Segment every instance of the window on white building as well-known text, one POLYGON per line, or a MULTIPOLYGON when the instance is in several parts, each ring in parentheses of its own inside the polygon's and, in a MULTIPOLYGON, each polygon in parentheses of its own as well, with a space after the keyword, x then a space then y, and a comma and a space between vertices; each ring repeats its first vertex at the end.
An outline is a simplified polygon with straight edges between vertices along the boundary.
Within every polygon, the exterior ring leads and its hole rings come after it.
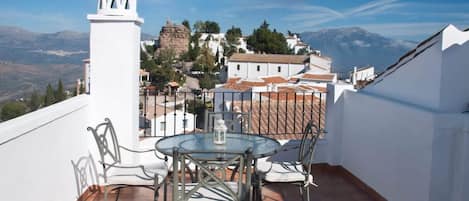
POLYGON ((257 71, 260 71, 260 65, 257 65, 257 71))
POLYGON ((237 68, 238 72, 240 69, 240 65, 238 63, 237 68))
POLYGON ((278 72, 281 72, 281 66, 278 66, 278 72))
POLYGON ((166 130, 166 122, 160 122, 160 131, 162 131, 166 130))

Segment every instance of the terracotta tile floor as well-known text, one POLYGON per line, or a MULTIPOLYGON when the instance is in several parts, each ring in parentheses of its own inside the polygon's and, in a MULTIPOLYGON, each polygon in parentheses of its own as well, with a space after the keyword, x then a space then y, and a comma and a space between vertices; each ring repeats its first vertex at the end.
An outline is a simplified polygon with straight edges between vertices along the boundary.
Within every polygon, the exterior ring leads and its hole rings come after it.
MULTIPOLYGON (((315 182, 320 186, 316 188, 311 186, 311 201, 373 201, 372 197, 353 183, 352 181, 342 174, 337 173, 333 168, 326 168, 323 166, 317 166, 313 165, 313 173, 315 177, 315 182)), ((273 184, 266 184, 263 188, 263 199, 266 201, 299 201, 301 198, 297 186, 289 184, 282 184, 277 183, 273 184)), ((150 190, 143 188, 126 188, 121 190, 119 197, 119 201, 151 201, 154 193, 150 190)), ((103 201, 103 193, 96 193, 86 198, 86 201, 103 201)), ((109 200, 115 200, 116 193, 110 194, 109 200)), ((162 188, 160 190, 160 200, 163 200, 162 188)), ((168 200, 170 200, 170 195, 168 195, 168 200)), ((167 192, 170 192, 169 187, 167 192)))

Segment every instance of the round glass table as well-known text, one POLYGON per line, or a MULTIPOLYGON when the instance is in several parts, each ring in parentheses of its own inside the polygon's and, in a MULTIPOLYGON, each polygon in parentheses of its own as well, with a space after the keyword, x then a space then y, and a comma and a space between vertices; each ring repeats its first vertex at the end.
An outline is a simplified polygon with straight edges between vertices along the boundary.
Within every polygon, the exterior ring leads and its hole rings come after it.
MULTIPOLYGON (((238 188, 241 188, 241 195, 250 195, 251 185, 256 195, 259 194, 260 182, 254 182, 257 184, 252 186, 251 168, 250 164, 258 158, 274 155, 280 147, 280 143, 273 139, 258 135, 254 135, 231 133, 226 133, 226 143, 222 145, 218 145, 213 142, 213 133, 202 133, 200 134, 189 134, 177 135, 164 138, 156 142, 155 147, 161 153, 168 156, 173 156, 173 151, 182 152, 190 155, 192 159, 196 160, 196 163, 202 167, 211 164, 210 169, 202 168, 200 173, 197 170, 197 166, 195 170, 199 182, 196 187, 203 186, 213 187, 213 185, 206 185, 215 177, 213 164, 225 168, 228 164, 224 164, 220 161, 228 162, 238 155, 249 152, 251 162, 245 163, 246 170, 245 179, 245 184, 249 188, 244 188, 240 187, 242 179, 238 180, 238 188), (245 194, 245 189, 249 190, 245 194)), ((182 190, 179 190, 181 187, 178 174, 173 174, 173 200, 177 200, 181 196, 186 196, 184 193, 184 178, 181 179, 182 186, 182 190)), ((178 162, 173 160, 173 171, 178 170, 178 162)), ((227 185, 222 181, 218 181, 217 184, 228 189, 227 185)), ((185 168, 182 168, 183 173, 185 168)), ((237 172, 235 169, 233 172, 237 172)), ((189 194, 193 191, 191 190, 189 194)))
POLYGON ((219 160, 224 158, 224 156, 228 157, 231 153, 244 153, 250 149, 253 159, 270 156, 276 153, 280 146, 279 142, 274 139, 258 135, 254 135, 233 133, 226 133, 226 143, 222 145, 213 144, 213 137, 212 133, 202 133, 200 134, 194 134, 176 135, 161 139, 155 143, 155 148, 164 155, 172 156, 174 147, 181 151, 191 153, 196 153, 198 159, 205 160, 219 160), (225 154, 219 154, 221 153, 227 153, 225 154))

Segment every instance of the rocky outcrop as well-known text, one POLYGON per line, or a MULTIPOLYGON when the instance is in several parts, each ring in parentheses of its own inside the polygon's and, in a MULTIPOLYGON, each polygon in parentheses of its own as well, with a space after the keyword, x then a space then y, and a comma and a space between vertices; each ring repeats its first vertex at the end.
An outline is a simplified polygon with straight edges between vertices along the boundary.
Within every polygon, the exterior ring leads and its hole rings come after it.
POLYGON ((188 51, 190 38, 190 33, 188 29, 183 25, 176 25, 169 21, 167 21, 166 25, 162 27, 162 30, 160 31, 159 42, 159 48, 157 52, 154 54, 158 54, 163 50, 168 49, 173 49, 177 57, 184 53, 188 51))

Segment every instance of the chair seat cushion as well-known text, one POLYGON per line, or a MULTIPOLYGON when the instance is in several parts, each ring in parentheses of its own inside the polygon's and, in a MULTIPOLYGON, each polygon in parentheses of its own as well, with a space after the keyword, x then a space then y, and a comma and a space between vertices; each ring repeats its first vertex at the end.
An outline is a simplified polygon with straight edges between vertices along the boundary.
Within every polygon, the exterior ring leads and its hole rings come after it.
POLYGON ((258 160, 257 169, 258 173, 264 175, 264 179, 269 182, 297 182, 304 181, 305 177, 303 167, 301 164, 298 164, 286 162, 275 162, 267 161, 267 158, 262 158, 258 160))
MULTIPOLYGON (((230 194, 220 187, 202 187, 187 200, 192 201, 204 201, 208 200, 213 201, 218 201, 233 200, 233 199, 230 194)), ((225 182, 225 184, 229 187, 237 194, 238 186, 236 182, 225 182)), ((188 192, 195 187, 198 183, 190 183, 186 184, 185 189, 186 193, 188 192)), ((181 185, 179 187, 181 190, 181 185)))
MULTIPOLYGON (((139 185, 154 185, 154 181, 153 177, 157 174, 158 178, 158 184, 162 183, 168 172, 168 170, 165 163, 155 163, 151 164, 146 164, 143 169, 141 168, 121 168, 113 167, 109 169, 107 177, 107 184, 139 185)), ((137 164, 122 164, 118 166, 125 167, 132 167, 137 164)))
POLYGON ((304 172, 303 167, 298 161, 298 156, 299 148, 300 141, 296 140, 292 140, 282 145, 282 150, 283 150, 272 156, 258 159, 257 164, 256 171, 262 175, 264 175, 264 179, 269 182, 297 182, 305 180, 305 176, 304 172))

